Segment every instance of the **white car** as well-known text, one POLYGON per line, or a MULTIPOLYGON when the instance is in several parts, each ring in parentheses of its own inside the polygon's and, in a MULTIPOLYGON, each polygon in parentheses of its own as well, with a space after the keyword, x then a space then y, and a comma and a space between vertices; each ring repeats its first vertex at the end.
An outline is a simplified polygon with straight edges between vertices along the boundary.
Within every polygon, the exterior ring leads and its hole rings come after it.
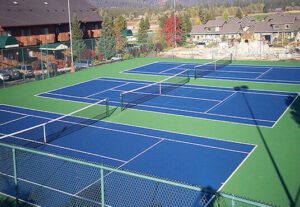
POLYGON ((123 59, 121 54, 117 54, 116 56, 111 58, 111 61, 119 61, 123 59))

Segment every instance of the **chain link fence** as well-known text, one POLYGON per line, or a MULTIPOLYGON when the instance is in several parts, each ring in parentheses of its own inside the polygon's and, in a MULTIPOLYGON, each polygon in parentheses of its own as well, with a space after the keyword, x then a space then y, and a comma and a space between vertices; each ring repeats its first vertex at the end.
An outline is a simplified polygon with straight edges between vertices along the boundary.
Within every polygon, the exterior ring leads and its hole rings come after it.
POLYGON ((263 207, 271 206, 260 202, 253 201, 236 196, 197 187, 131 172, 71 158, 64 157, 26 148, 4 144, 0 143, 0 193, 17 198, 17 202, 25 202, 33 205, 42 206, 48 206, 65 207, 69 206, 102 207, 106 207, 110 206, 117 207, 160 207, 169 206, 201 207, 208 206, 214 207, 233 206, 252 207, 256 206, 263 207))
MULTIPOLYGON (((155 57, 210 60, 217 59, 229 54, 233 54, 233 59, 275 60, 300 58, 299 50, 286 47, 282 48, 272 48, 263 41, 239 42, 224 38, 218 42, 199 42, 195 37, 188 34, 177 34, 147 33, 145 34, 139 34, 132 36, 103 37, 78 41, 73 41, 73 46, 74 64, 76 71, 102 64, 107 64, 116 61, 142 57, 155 57), (176 37, 176 45, 173 43, 176 37)), ((9 78, 5 79, 0 77, 0 87, 3 87, 34 80, 41 80, 70 72, 71 60, 70 42, 59 42, 59 43, 39 45, 35 46, 4 49, 0 49, 0 71, 2 74, 5 68, 14 68, 18 70, 19 74, 13 76, 11 71, 7 71, 9 78)))

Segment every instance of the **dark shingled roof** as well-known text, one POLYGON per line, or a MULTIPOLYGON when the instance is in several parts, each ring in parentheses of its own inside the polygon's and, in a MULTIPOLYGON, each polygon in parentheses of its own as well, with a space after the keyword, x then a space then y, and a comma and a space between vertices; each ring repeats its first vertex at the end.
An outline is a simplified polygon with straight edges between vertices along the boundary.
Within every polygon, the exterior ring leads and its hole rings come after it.
MULTIPOLYGON (((68 23, 68 13, 67 0, 0 0, 0 26, 5 27, 29 26, 42 25, 46 25, 68 23), (17 4, 13 3, 17 1, 17 4)), ((71 13, 72 17, 75 12, 81 22, 97 22, 101 21, 101 17, 95 12, 96 9, 85 0, 70 0, 71 13)))
POLYGON ((209 20, 205 25, 205 27, 208 27, 206 28, 211 27, 220 27, 224 25, 225 24, 225 20, 223 19, 218 19, 214 20, 209 20))
POLYGON ((207 33, 204 29, 204 25, 196 25, 192 27, 192 30, 190 34, 202 34, 207 33))
POLYGON ((222 28, 221 33, 224 34, 238 34, 243 32, 241 25, 241 24, 233 22, 231 23, 224 24, 224 26, 222 28))
POLYGON ((251 31, 256 33, 265 32, 274 32, 274 31, 272 27, 269 22, 264 21, 262 22, 256 22, 250 30, 251 31))
POLYGON ((294 15, 290 14, 274 14, 276 15, 272 15, 266 18, 266 22, 267 21, 273 24, 293 24, 296 18, 294 15))

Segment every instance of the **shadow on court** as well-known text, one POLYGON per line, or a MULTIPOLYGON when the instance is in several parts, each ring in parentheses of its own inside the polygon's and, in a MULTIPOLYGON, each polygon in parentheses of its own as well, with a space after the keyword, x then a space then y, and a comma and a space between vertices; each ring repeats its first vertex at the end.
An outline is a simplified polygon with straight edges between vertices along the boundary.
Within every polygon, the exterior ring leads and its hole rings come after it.
MULTIPOLYGON (((299 96, 290 108, 291 110, 290 115, 291 113, 291 115, 294 120, 298 125, 300 128, 300 98, 299 96)), ((286 100, 286 104, 288 104, 292 102, 293 101, 293 97, 288 97, 286 100)))
POLYGON ((7 198, 0 199, 0 206, 7 207, 30 207, 33 205, 31 205, 24 203, 16 201, 15 199, 9 198, 5 197, 7 198))
MULTIPOLYGON (((280 181, 284 191, 289 201, 289 206, 292 207, 296 207, 296 200, 299 199, 299 194, 300 192, 298 192, 297 198, 294 200, 283 177, 275 160, 273 156, 270 148, 257 122, 252 108, 249 102, 245 93, 242 93, 246 104, 247 104, 248 109, 253 119, 254 119, 255 125, 264 147, 265 148, 268 155, 276 173, 280 181)), ((249 87, 247 86, 238 86, 233 88, 236 91, 245 91, 249 89, 249 87)), ((290 104, 292 100, 290 99, 293 97, 289 97, 285 104, 289 105, 290 104)), ((298 111, 298 115, 299 115, 299 109, 298 111)), ((299 99, 298 102, 300 103, 299 99)), ((300 108, 298 107, 297 107, 298 109, 300 108)), ((299 119, 299 116, 297 116, 298 117, 299 119)))

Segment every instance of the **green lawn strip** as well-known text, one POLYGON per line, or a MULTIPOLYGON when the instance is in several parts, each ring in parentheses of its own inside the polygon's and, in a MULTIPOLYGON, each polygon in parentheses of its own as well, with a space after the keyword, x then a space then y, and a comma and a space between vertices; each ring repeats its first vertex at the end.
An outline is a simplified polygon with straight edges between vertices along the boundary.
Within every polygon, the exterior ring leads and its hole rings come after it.
MULTIPOLYGON (((264 145, 261 137, 256 127, 226 122, 220 122, 216 121, 164 114, 133 110, 126 110, 121 113, 119 108, 111 117, 107 119, 108 121, 176 132, 240 142, 250 143, 258 145, 257 149, 254 152, 223 188, 224 191, 240 195, 257 200, 278 204, 286 207, 289 203, 288 199, 264 145)), ((163 76, 154 76, 120 73, 120 71, 157 61, 158 59, 144 58, 142 59, 137 59, 99 66, 93 69, 84 70, 73 74, 68 74, 47 80, 28 83, 0 90, 1 103, 61 113, 68 113, 87 105, 86 104, 73 102, 36 97, 33 95, 77 83, 100 77, 110 77, 157 81, 167 77, 163 76)), ((300 155, 298 148, 300 142, 298 137, 300 131, 298 126, 290 115, 291 108, 282 118, 273 129, 269 128, 261 127, 262 133, 270 148, 275 161, 278 166, 291 195, 294 199, 297 193, 299 181, 300 168, 298 163, 300 155)), ((253 83, 247 81, 247 86, 251 89, 287 91, 299 92, 300 90, 298 85, 253 83)), ((232 87, 245 85, 245 82, 237 81, 229 81, 202 79, 192 80, 190 84, 232 87)), ((162 59, 165 61, 174 59, 162 59)), ((176 61, 183 61, 179 59, 176 61)))

